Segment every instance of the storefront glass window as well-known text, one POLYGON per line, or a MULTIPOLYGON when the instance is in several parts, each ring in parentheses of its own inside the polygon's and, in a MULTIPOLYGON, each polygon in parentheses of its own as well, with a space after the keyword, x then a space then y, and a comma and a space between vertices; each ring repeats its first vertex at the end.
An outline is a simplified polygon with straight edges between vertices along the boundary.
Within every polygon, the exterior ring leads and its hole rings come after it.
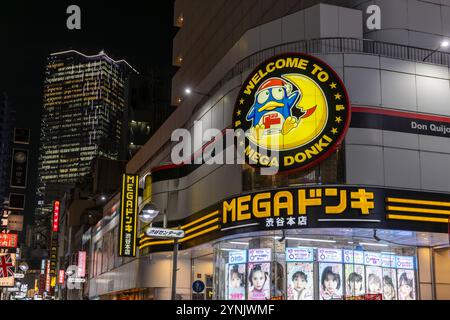
POLYGON ((236 238, 215 244, 215 275, 214 290, 216 299, 231 300, 258 300, 277 299, 300 300, 416 300, 417 266, 416 247, 380 244, 372 239, 368 239, 340 236, 302 236, 287 233, 265 232, 256 237, 236 238))

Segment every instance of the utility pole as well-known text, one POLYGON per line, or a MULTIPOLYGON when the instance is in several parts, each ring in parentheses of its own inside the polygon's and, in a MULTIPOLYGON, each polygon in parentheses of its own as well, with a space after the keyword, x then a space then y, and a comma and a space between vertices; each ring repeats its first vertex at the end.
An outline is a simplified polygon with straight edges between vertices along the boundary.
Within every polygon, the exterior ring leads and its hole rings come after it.
POLYGON ((172 289, 171 300, 175 300, 176 298, 176 290, 177 272, 177 268, 178 252, 179 242, 178 244, 178 239, 175 239, 174 242, 173 256, 173 260, 172 265, 173 265, 172 272, 172 289))

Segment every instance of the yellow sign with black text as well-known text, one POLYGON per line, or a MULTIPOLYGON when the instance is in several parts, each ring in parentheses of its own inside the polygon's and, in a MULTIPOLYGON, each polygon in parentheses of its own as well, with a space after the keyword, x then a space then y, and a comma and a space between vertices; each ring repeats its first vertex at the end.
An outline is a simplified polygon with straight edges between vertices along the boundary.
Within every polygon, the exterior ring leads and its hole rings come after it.
POLYGON ((139 175, 134 175, 124 174, 123 176, 121 196, 121 207, 119 235, 119 256, 126 257, 136 257, 137 230, 138 200, 139 175))
POLYGON ((351 110, 346 89, 337 74, 326 64, 317 58, 301 53, 291 53, 272 57, 255 68, 244 83, 236 101, 233 116, 233 126, 235 130, 242 129, 245 133, 245 140, 239 142, 244 149, 246 162, 257 167, 275 167, 280 171, 299 169, 305 169, 318 163, 330 155, 342 141, 350 123, 351 110))

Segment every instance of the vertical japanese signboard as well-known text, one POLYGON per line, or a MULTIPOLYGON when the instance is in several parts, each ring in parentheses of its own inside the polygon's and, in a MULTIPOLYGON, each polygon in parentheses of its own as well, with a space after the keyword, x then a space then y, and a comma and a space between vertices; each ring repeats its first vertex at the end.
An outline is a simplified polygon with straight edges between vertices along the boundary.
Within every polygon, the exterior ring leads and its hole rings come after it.
POLYGON ((123 176, 121 198, 121 208, 119 236, 119 256, 126 257, 136 257, 137 228, 138 195, 139 175, 134 175, 124 174, 123 176))
POLYGON ((86 251, 79 251, 78 254, 78 259, 77 272, 77 276, 80 278, 84 278, 86 273, 86 251))
POLYGON ((59 230, 59 225, 60 207, 60 201, 56 200, 53 204, 53 217, 52 228, 53 232, 58 232, 59 230))
POLYGON ((62 285, 64 284, 65 276, 65 270, 62 269, 58 271, 58 284, 62 285))
POLYGON ((45 281, 45 290, 46 292, 50 292, 51 288, 51 283, 50 266, 50 260, 46 260, 46 264, 45 281))
POLYGON ((50 266, 50 270, 49 271, 51 276, 56 276, 57 266, 57 261, 58 241, 58 235, 54 233, 52 235, 50 253, 50 258, 49 262, 50 266))
POLYGON ((12 159, 11 172, 11 177, 10 186, 16 188, 26 188, 27 175, 28 155, 28 150, 22 149, 13 149, 12 159))

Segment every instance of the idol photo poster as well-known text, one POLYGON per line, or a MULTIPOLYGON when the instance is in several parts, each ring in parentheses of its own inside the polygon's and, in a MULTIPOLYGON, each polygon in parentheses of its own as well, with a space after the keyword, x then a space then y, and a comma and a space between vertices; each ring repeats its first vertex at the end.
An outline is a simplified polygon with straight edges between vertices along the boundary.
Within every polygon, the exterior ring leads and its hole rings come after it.
POLYGON ((360 296, 365 294, 365 272, 364 265, 345 264, 345 290, 346 296, 360 296))
POLYGON ((287 264, 287 300, 314 300, 314 270, 313 263, 291 262, 287 264))
POLYGON ((270 269, 271 263, 249 263, 248 266, 247 289, 248 287, 248 300, 266 300, 270 299, 270 269))
POLYGON ((415 279, 414 270, 401 269, 397 269, 398 296, 398 300, 415 300, 415 279))
POLYGON ((246 264, 228 264, 228 279, 227 283, 228 289, 228 300, 245 300, 245 282, 246 264))
POLYGON ((366 293, 371 294, 381 294, 382 292, 382 268, 377 266, 366 266, 366 293))
POLYGON ((382 281, 383 291, 383 300, 396 300, 397 292, 397 284, 396 273, 396 269, 392 268, 383 268, 383 277, 382 281))
POLYGON ((342 282, 343 274, 343 268, 342 264, 338 263, 319 263, 319 274, 320 278, 319 289, 320 300, 338 300, 342 299, 343 291, 343 280, 342 282))

